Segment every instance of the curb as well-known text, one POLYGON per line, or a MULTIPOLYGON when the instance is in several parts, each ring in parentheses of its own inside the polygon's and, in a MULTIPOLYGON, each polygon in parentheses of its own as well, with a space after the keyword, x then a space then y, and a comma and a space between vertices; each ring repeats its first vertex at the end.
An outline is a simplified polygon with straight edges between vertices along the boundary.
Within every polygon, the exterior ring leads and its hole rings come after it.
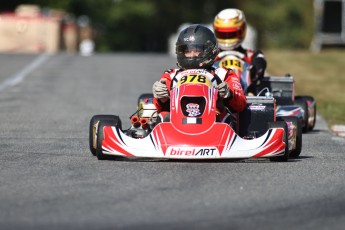
POLYGON ((336 134, 338 136, 345 138, 345 125, 332 125, 331 128, 332 132, 336 134))

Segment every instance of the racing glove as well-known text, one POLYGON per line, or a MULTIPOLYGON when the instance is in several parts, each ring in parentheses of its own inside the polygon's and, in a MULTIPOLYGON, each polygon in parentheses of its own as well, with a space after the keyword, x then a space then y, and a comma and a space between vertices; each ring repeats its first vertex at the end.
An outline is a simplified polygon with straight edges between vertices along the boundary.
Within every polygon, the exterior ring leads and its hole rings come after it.
POLYGON ((217 86, 219 97, 226 99, 224 98, 231 98, 232 96, 232 91, 229 89, 228 84, 228 83, 224 81, 224 82, 221 83, 217 86))
POLYGON ((152 87, 154 97, 160 99, 169 97, 169 92, 165 83, 160 81, 156 81, 153 85, 153 89, 152 87))

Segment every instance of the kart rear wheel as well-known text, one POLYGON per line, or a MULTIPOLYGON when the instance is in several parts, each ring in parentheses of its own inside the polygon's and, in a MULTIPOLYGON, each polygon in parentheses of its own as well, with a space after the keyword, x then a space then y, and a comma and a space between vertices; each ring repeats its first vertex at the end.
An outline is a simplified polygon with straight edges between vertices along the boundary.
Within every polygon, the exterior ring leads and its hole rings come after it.
POLYGON ((121 121, 119 117, 115 115, 114 119, 109 120, 107 119, 103 119, 99 120, 98 127, 97 138, 96 155, 98 159, 98 160, 102 160, 109 159, 109 156, 103 154, 102 149, 102 142, 104 139, 104 134, 103 130, 104 126, 113 126, 117 127, 121 129, 121 121))
POLYGON ((288 130, 287 125, 285 121, 278 121, 274 122, 269 122, 268 124, 268 128, 284 128, 284 136, 285 150, 284 155, 279 156, 275 157, 269 157, 270 161, 277 162, 287 162, 289 158, 289 150, 288 135, 288 130))
POLYGON ((287 122, 292 122, 296 127, 296 144, 295 149, 293 149, 290 153, 290 158, 296 158, 300 155, 302 148, 302 120, 297 117, 288 116, 285 116, 281 117, 277 117, 277 120, 281 120, 287 122))
POLYGON ((110 120, 115 122, 115 124, 118 119, 119 121, 119 117, 114 115, 96 115, 91 118, 89 126, 89 147, 92 154, 92 155, 96 156, 97 137, 98 129, 98 125, 100 120, 110 120))
POLYGON ((315 102, 314 109, 314 117, 313 124, 309 127, 309 131, 312 131, 314 128, 316 123, 317 111, 317 107, 315 102))
POLYGON ((317 111, 315 99, 311 96, 304 96, 302 97, 306 98, 307 101, 309 101, 313 102, 314 106, 313 113, 314 119, 312 124, 310 125, 309 126, 309 131, 312 131, 314 129, 316 122, 316 115, 317 115, 316 113, 317 111))
POLYGON ((301 107, 304 111, 303 122, 302 126, 304 127, 302 129, 303 133, 307 133, 309 130, 310 129, 309 124, 309 115, 307 99, 303 96, 296 96, 295 99, 295 104, 301 106, 301 107))

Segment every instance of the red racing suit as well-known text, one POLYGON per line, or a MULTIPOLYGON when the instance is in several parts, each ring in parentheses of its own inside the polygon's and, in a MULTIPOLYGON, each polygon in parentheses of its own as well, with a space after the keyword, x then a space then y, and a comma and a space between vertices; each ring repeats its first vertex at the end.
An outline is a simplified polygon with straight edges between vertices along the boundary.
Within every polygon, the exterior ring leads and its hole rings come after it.
MULTIPOLYGON (((254 51, 249 49, 246 49, 241 46, 240 46, 233 50, 244 54, 244 56, 243 60, 253 67, 253 73, 251 73, 259 76, 257 77, 262 77, 265 71, 267 66, 267 62, 262 51, 258 50, 254 51)), ((222 51, 221 49, 220 54, 222 51)), ((253 78, 255 77, 254 75, 253 78)))
MULTIPOLYGON (((231 95, 230 99, 224 99, 223 101, 225 106, 234 112, 239 112, 245 109, 246 105, 246 98, 240 82, 239 76, 236 75, 231 69, 219 68, 212 68, 205 71, 218 78, 222 81, 226 81, 231 92, 232 97, 231 95)), ((180 73, 184 71, 183 69, 171 69, 164 72, 161 77, 160 80, 164 79, 166 81, 166 85, 170 95, 170 90, 172 89, 173 79, 180 73)), ((166 111, 166 112, 170 111, 170 100, 167 99, 163 100, 155 98, 154 97, 153 101, 159 113, 166 111)))
MULTIPOLYGON (((233 50, 243 54, 245 56, 241 59, 247 63, 251 66, 250 71, 250 79, 241 79, 241 83, 243 88, 247 93, 252 92, 255 96, 256 94, 256 87, 255 87, 258 81, 259 80, 263 77, 267 66, 267 62, 264 55, 262 51, 258 50, 253 51, 255 50, 246 49, 241 46, 240 46, 233 50)), ((219 56, 221 56, 223 50, 220 50, 220 52, 216 58, 214 63, 218 63, 220 60, 219 56)), ((219 64, 214 65, 218 67, 219 64)))

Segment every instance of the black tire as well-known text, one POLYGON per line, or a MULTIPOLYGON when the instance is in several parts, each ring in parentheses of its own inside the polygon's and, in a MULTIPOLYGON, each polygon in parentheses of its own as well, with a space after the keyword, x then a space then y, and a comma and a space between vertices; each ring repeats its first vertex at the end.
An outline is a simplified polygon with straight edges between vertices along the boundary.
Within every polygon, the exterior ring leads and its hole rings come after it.
POLYGON ((313 113, 314 118, 313 122, 310 126, 309 124, 309 131, 312 131, 314 128, 316 123, 317 109, 315 99, 311 96, 302 96, 307 99, 305 100, 313 101, 314 103, 314 115, 313 113))
POLYGON ((305 112, 304 112, 302 128, 303 133, 307 133, 308 132, 310 128, 309 127, 309 114, 307 100, 305 97, 301 96, 296 96, 295 99, 295 104, 300 106, 305 112))
POLYGON ((281 117, 277 117, 277 120, 288 122, 293 122, 296 127, 297 132, 296 135, 296 147, 290 153, 289 157, 292 158, 297 158, 300 154, 302 150, 302 120, 297 117, 288 116, 285 116, 281 117))
POLYGON ((275 162, 287 162, 289 158, 289 150, 288 135, 288 130, 287 125, 285 121, 277 121, 275 122, 269 122, 268 124, 268 128, 284 128, 284 137, 285 147, 285 151, 284 155, 279 156, 275 157, 269 157, 270 161, 275 162))
POLYGON ((92 154, 92 155, 96 156, 96 149, 97 148, 93 147, 97 145, 97 137, 96 135, 96 140, 94 140, 95 133, 99 132, 98 131, 98 125, 95 125, 101 120, 111 120, 115 122, 119 120, 119 117, 114 115, 96 115, 91 118, 89 126, 89 147, 92 154))
POLYGON ((109 120, 101 119, 99 122, 98 127, 97 140, 96 155, 98 159, 99 160, 103 160, 110 159, 110 157, 102 153, 102 142, 104 139, 104 134, 103 130, 104 126, 113 126, 117 127, 121 129, 121 121, 119 117, 117 116, 114 117, 116 118, 109 120))
POLYGON ((315 102, 314 109, 314 119, 313 124, 309 127, 309 131, 312 131, 314 128, 316 123, 317 111, 317 107, 315 102))

